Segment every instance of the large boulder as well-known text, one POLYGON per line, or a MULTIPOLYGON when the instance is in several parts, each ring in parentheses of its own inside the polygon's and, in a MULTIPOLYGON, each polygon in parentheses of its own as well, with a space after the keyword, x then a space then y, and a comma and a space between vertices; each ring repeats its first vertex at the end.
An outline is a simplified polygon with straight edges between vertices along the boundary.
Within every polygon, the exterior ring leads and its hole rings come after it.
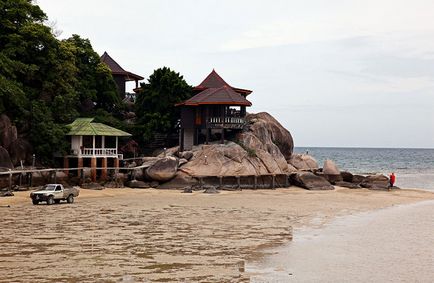
POLYGON ((290 173, 289 168, 283 156, 277 159, 266 150, 258 149, 246 148, 234 142, 228 142, 224 144, 214 144, 197 146, 193 147, 193 156, 190 161, 182 166, 182 171, 191 176, 226 176, 249 175, 257 175, 273 173, 276 174, 290 173))
POLYGON ((290 159, 288 163, 294 167, 298 170, 307 171, 311 171, 315 170, 319 168, 318 165, 317 161, 310 155, 306 154, 293 154, 290 159))
POLYGON ((9 145, 9 153, 11 157, 11 160, 14 165, 19 165, 21 160, 28 164, 31 164, 32 160, 32 154, 33 150, 32 146, 27 140, 20 138, 19 138, 15 140, 9 145))
POLYGON ((12 163, 11 160, 10 156, 8 152, 4 147, 0 146, 0 170, 8 168, 8 169, 12 169, 14 168, 12 163))
POLYGON ((327 159, 324 163, 322 172, 324 176, 329 182, 334 183, 343 181, 343 179, 337 166, 332 160, 327 159))
POLYGON ((333 190, 334 188, 326 179, 320 176, 318 176, 310 172, 298 172, 296 173, 291 175, 291 182, 296 185, 309 190, 333 190))
POLYGON ((362 187, 366 188, 370 188, 374 189, 378 188, 380 189, 384 189, 388 188, 389 184, 389 178, 381 174, 377 174, 375 175, 369 175, 365 177, 361 184, 362 187))
POLYGON ((158 186, 158 189, 182 189, 196 185, 198 183, 197 179, 194 178, 184 172, 183 172, 181 168, 177 173, 175 177, 169 181, 162 184, 158 186))
POLYGON ((136 188, 141 189, 150 188, 150 184, 142 181, 134 180, 130 180, 132 181, 127 182, 126 186, 132 188, 136 188))
POLYGON ((175 157, 171 156, 167 156, 167 157, 162 158, 157 161, 149 167, 146 170, 146 176, 152 180, 160 182, 164 182, 168 181, 173 178, 174 178, 178 169, 178 159, 175 157))

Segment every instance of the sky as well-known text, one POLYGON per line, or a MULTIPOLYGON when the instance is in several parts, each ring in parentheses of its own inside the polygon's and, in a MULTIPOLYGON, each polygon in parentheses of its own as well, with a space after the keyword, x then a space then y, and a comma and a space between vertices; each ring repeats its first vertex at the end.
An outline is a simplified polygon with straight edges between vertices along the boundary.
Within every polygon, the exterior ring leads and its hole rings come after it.
POLYGON ((268 112, 291 132, 296 146, 365 147, 399 147, 434 148, 434 1, 430 0, 284 0, 280 1, 240 0, 132 0, 126 1, 104 0, 37 0, 37 4, 44 10, 60 34, 58 38, 66 38, 74 34, 89 38, 95 50, 101 55, 106 50, 124 69, 148 78, 155 69, 166 66, 180 73, 190 85, 198 85, 214 68, 231 86, 254 90, 247 98, 254 104, 247 112, 268 112))

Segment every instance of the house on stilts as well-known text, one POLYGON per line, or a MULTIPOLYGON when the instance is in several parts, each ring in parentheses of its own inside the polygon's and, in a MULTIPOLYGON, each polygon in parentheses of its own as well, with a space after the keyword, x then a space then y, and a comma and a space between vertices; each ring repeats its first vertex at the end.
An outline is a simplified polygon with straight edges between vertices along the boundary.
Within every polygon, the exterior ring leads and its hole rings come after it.
POLYGON ((246 108, 253 104, 247 100, 247 96, 253 92, 250 90, 232 87, 225 81, 213 70, 199 85, 193 88, 195 95, 189 99, 176 105, 181 108, 180 129, 180 151, 189 150, 195 145, 204 143, 206 144, 213 140, 217 139, 224 143, 226 132, 232 132, 241 130, 245 124, 246 108))
POLYGON ((71 167, 75 168, 90 167, 91 169, 91 178, 94 183, 99 176, 99 179, 104 180, 107 178, 107 168, 119 168, 119 160, 123 160, 123 155, 119 153, 119 137, 130 137, 131 134, 101 123, 97 123, 93 122, 93 118, 79 118, 69 125, 70 129, 66 135, 71 137, 71 146, 69 155, 64 156, 64 168, 67 169, 71 167))

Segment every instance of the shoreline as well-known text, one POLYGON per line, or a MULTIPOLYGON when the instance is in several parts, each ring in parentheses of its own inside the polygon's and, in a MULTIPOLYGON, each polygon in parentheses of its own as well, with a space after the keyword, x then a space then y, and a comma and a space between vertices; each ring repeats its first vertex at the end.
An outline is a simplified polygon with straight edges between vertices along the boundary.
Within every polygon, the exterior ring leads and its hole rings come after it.
MULTIPOLYGON (((136 281, 144 280, 229 281, 248 282, 250 275, 244 271, 245 263, 267 257, 270 248, 281 247, 291 241, 293 229, 297 231, 305 227, 317 228, 333 221, 337 217, 375 210, 396 205, 413 203, 425 200, 434 200, 434 193, 422 190, 404 189, 393 191, 375 191, 338 188, 332 191, 309 191, 295 187, 286 189, 263 190, 223 191, 219 194, 211 195, 196 192, 187 195, 176 190, 136 189, 108 189, 97 191, 83 189, 73 205, 63 204, 51 206, 42 205, 32 206, 28 192, 15 192, 17 196, 0 199, 0 206, 11 205, 0 209, 4 219, 0 227, 5 232, 1 240, 9 243, 0 257, 0 273, 5 281, 24 281, 31 278, 33 269, 40 270, 44 264, 61 261, 71 266, 63 270, 64 277, 80 280, 104 280, 116 282, 124 276, 132 276, 136 281), (58 215, 54 223, 45 223, 46 215, 52 212, 58 215), (97 272, 89 266, 99 266, 97 272), (45 243, 51 246, 41 248, 45 243)), ((55 281, 61 279, 48 271, 39 273, 40 280, 55 281)))
POLYGON ((337 217, 331 222, 319 228, 306 227, 298 229, 293 240, 281 246, 269 250, 269 257, 247 263, 246 272, 251 275, 251 282, 286 282, 290 281, 311 282, 398 282, 431 282, 434 269, 432 256, 434 252, 434 237, 432 237, 432 221, 431 217, 434 210, 434 200, 426 200, 413 203, 401 204, 370 211, 361 212, 351 215, 337 217))

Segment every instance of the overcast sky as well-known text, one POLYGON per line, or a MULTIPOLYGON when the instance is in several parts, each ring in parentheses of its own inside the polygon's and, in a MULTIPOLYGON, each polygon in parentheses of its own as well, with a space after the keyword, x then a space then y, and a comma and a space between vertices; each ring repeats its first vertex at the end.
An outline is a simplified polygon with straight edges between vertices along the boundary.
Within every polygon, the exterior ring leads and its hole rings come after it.
POLYGON ((291 0, 275 1, 195 0, 183 1, 161 0, 148 1, 144 0, 114 1, 104 0, 38 0, 37 2, 62 33, 59 38, 65 38, 74 33, 91 40, 94 48, 101 55, 105 50, 125 69, 147 78, 156 68, 167 66, 183 75, 190 85, 198 85, 213 68, 232 86, 254 90, 249 99, 253 104, 249 112, 267 111, 279 120, 291 133, 297 146, 403 147, 434 147, 434 0, 311 0, 301 1, 291 0))

